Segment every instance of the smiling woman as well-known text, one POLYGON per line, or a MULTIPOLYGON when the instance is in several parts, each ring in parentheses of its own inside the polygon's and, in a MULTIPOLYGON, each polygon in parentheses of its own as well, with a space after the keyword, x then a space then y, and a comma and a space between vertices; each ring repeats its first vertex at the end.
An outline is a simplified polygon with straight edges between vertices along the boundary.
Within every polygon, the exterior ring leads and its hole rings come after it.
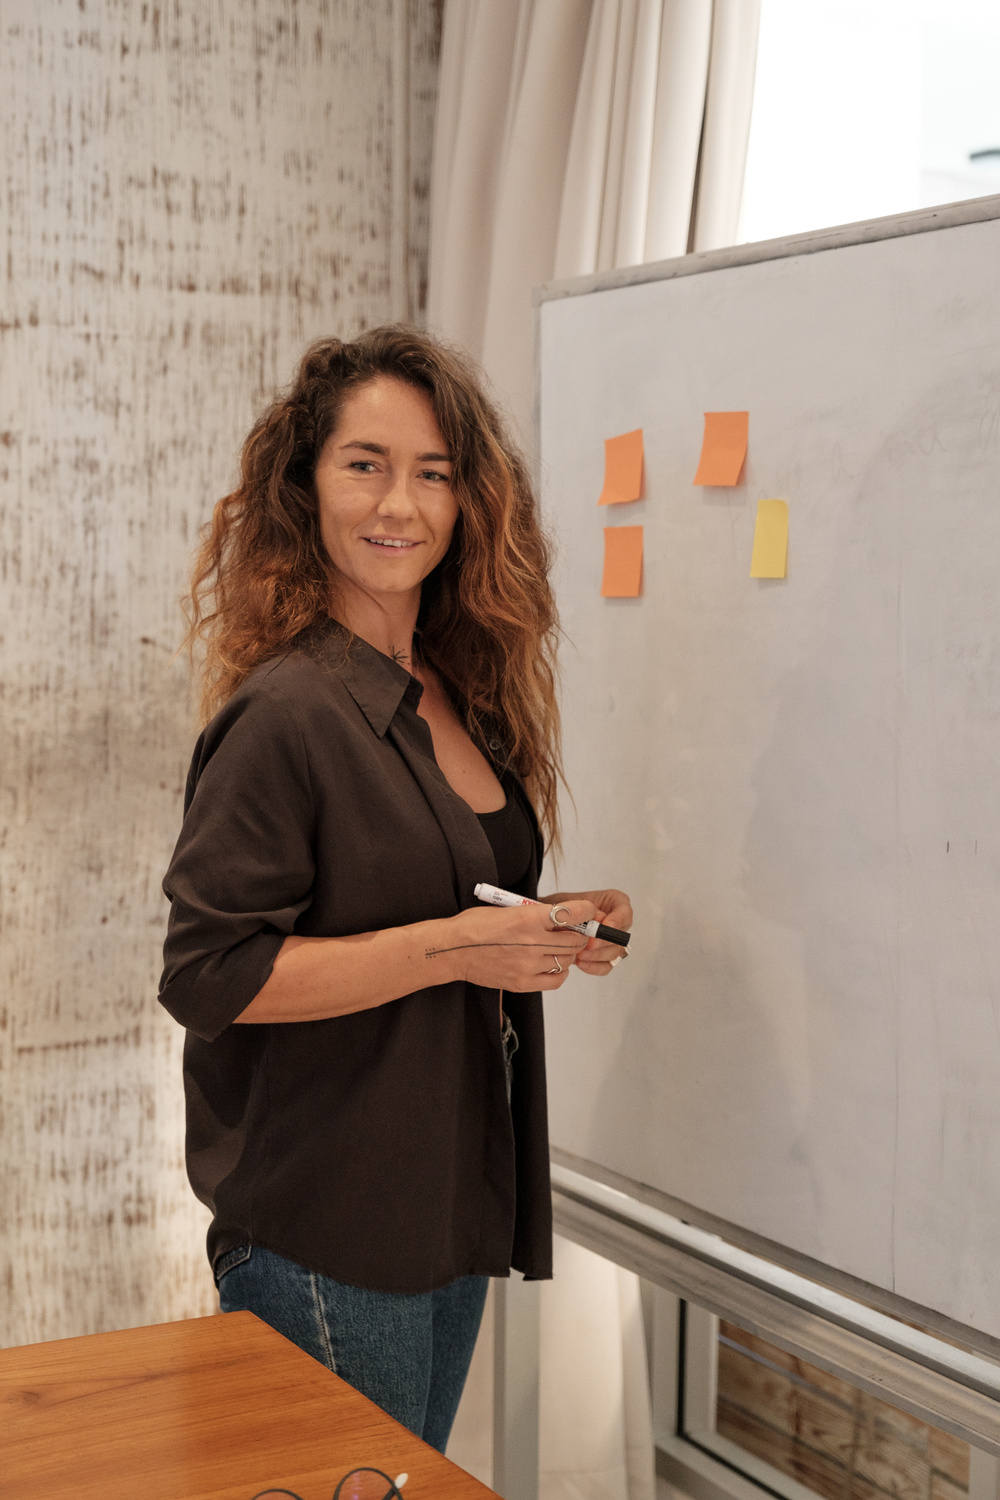
POLYGON ((195 568, 190 640, 204 639, 204 730, 194 753, 180 838, 164 885, 172 902, 161 1001, 187 1029, 188 1176, 213 1215, 208 1246, 224 1310, 248 1308, 339 1373, 425 1439, 443 1450, 468 1368, 489 1275, 551 1275, 551 1231, 541 991, 560 988, 571 968, 604 977, 622 950, 565 928, 596 916, 629 928, 629 899, 613 889, 557 894, 540 905, 501 910, 477 904, 473 887, 484 880, 534 898, 545 830, 555 832, 558 756, 548 556, 526 470, 466 361, 424 335, 394 327, 311 348, 290 390, 263 415, 244 445, 240 486, 219 503, 195 568))
POLYGON ((451 487, 451 460, 427 392, 383 375, 362 386, 346 399, 336 429, 322 449, 315 473, 321 538, 337 574, 337 586, 342 607, 350 594, 363 609, 365 600, 376 613, 393 608, 383 595, 410 595, 418 607, 422 579, 444 559, 460 511, 451 487))

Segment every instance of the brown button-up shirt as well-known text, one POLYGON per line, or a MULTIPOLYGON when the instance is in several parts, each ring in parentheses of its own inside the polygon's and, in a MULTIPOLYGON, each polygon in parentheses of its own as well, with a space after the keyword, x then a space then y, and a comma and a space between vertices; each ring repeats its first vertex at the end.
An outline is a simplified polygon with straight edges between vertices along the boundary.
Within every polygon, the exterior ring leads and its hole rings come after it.
MULTIPOLYGON (((163 886, 172 903, 160 1000, 188 1032, 185 1049, 188 1172, 195 1192, 214 1214, 207 1241, 211 1260, 244 1243, 260 1244, 336 1280, 371 1289, 408 1293, 429 1291, 465 1274, 507 1275, 511 1264, 533 1279, 551 1275, 551 1222, 541 996, 533 993, 503 996, 519 1040, 508 1106, 498 991, 460 982, 437 984, 370 1010, 319 1021, 232 1025, 263 985, 288 934, 338 936, 449 916, 475 904, 473 885, 496 880, 493 852, 474 811, 451 788, 436 763, 429 728, 416 712, 422 686, 404 669, 333 622, 287 654, 256 669, 204 731, 197 744, 187 785, 183 828, 163 886)), ((521 783, 504 772, 536 829, 535 858, 519 892, 534 896, 541 853, 536 824, 521 783)))

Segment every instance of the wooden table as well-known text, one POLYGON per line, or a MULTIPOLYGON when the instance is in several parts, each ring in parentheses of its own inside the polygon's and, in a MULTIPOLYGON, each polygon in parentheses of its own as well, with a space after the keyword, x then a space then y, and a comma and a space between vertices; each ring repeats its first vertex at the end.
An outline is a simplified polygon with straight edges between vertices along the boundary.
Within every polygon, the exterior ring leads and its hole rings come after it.
POLYGON ((485 1500, 495 1494, 421 1441, 353 1389, 247 1311, 0 1351, 0 1497, 4 1500, 220 1500, 247 1500, 272 1485, 294 1491, 303 1500, 330 1500, 337 1483, 351 1468, 371 1464, 394 1478, 405 1470, 404 1500, 485 1500))

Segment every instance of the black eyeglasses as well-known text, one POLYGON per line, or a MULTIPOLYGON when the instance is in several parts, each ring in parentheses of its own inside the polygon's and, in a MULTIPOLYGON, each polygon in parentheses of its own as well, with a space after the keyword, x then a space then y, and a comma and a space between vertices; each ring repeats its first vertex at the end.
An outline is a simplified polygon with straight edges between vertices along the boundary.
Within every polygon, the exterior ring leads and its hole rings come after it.
MULTIPOLYGON (((403 1472, 394 1481, 382 1471, 369 1467, 361 1467, 348 1472, 337 1485, 331 1500, 403 1500, 402 1488, 409 1476, 403 1472)), ((296 1493, 283 1488, 272 1488, 258 1493, 251 1500, 262 1500, 268 1496, 285 1496, 292 1500, 302 1500, 296 1493)))

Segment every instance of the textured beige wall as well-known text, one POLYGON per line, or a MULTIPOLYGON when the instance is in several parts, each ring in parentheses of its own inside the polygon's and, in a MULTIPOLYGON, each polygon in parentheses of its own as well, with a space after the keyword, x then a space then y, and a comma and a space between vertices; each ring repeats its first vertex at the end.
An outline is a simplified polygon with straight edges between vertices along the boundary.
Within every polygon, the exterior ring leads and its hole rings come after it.
POLYGON ((0 1346, 205 1313, 215 1305, 202 1243, 206 1219, 183 1176, 180 1032, 154 1002, 165 908, 158 884, 177 830, 181 789, 194 731, 183 664, 171 660, 180 635, 179 599, 196 531, 233 478, 236 449, 262 399, 287 378, 307 339, 385 320, 418 301, 422 284, 439 9, 433 0, 4 0, 0 9, 0 244, 0 1243, 0 1346), (393 187, 393 86, 408 70, 409 158, 405 192, 393 187))

